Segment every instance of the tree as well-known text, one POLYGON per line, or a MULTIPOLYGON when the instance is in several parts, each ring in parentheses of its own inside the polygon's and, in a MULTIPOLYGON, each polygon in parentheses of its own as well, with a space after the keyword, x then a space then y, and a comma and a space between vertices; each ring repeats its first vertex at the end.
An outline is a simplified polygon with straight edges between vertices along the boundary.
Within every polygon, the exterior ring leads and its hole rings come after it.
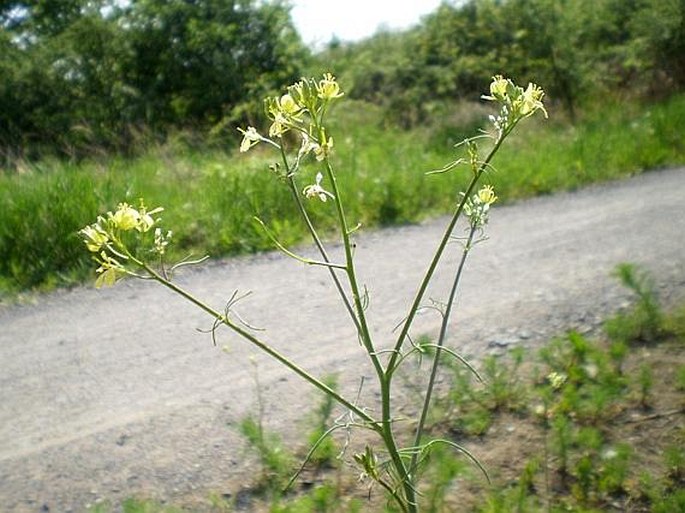
POLYGON ((0 109, 9 115, 6 122, 0 123, 0 144, 6 148, 44 144, 81 151, 92 145, 117 148, 126 143, 131 127, 144 126, 162 134, 171 129, 186 127, 206 129, 227 117, 246 115, 250 109, 242 107, 248 97, 264 94, 296 79, 307 53, 292 25, 287 5, 281 2, 266 4, 252 0, 130 0, 126 5, 112 1, 72 0, 60 1, 0 2, 0 48, 6 50, 0 58, 0 109))

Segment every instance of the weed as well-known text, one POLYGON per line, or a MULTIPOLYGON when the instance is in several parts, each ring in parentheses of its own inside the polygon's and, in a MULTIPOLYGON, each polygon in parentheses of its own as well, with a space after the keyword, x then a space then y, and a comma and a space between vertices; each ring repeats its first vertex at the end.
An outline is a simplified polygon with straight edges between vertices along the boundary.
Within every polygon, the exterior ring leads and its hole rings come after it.
MULTIPOLYGON (((318 467, 326 467, 331 468, 335 466, 337 457, 340 452, 329 431, 332 426, 331 417, 336 404, 332 397, 324 395, 319 404, 312 413, 311 417, 312 429, 307 438, 307 443, 309 447, 314 448, 309 457, 308 461, 318 467)), ((337 388, 337 378, 333 376, 322 378, 322 382, 335 391, 337 388)))
POLYGON ((356 513, 362 511, 362 504, 357 500, 348 500, 340 496, 340 491, 330 484, 324 484, 309 491, 306 495, 287 502, 275 501, 270 508, 270 513, 326 513, 330 512, 343 513, 356 513))
POLYGON ((282 491, 293 468, 293 457, 283 447, 279 438, 274 434, 265 432, 262 425, 261 421, 249 415, 241 421, 239 427, 240 432, 257 454, 262 467, 263 474, 258 480, 259 484, 257 488, 269 493, 276 493, 282 491))
POLYGON ((685 391, 685 365, 680 365, 678 368, 676 375, 676 389, 679 391, 685 391))
POLYGON ((658 302, 652 278, 644 271, 632 264, 624 263, 617 266, 614 273, 621 283, 637 296, 637 303, 628 313, 616 315, 605 323, 605 330, 610 339, 627 343, 634 342, 653 343, 663 335, 664 329, 664 317, 658 302))
POLYGON ((451 486, 457 478, 467 475, 470 469, 464 461, 454 455, 453 451, 443 446, 436 446, 429 454, 424 464, 424 468, 425 474, 422 479, 425 484, 422 493, 424 500, 426 511, 430 513, 435 512, 445 511, 448 505, 449 491, 451 486))
POLYGON ((663 497, 656 500, 652 507, 651 512, 654 513, 672 513, 685 511, 685 489, 681 489, 677 490, 672 493, 667 494, 663 497))
POLYGON ((639 369, 637 379, 639 386, 639 400, 640 406, 644 409, 649 409, 650 405, 650 398, 654 382, 652 370, 647 364, 642 364, 639 369))
POLYGON ((542 360, 548 367, 547 374, 550 386, 554 389, 554 404, 550 406, 554 414, 573 415, 576 420, 583 423, 595 424, 602 420, 615 416, 620 410, 619 404, 627 387, 627 379, 616 371, 615 360, 582 335, 571 331, 566 338, 556 339, 540 351, 542 360))
POLYGON ((492 423, 494 414, 507 411, 514 412, 523 410, 527 393, 521 381, 520 369, 525 353, 521 348, 516 348, 504 359, 491 356, 485 358, 481 367, 480 377, 482 381, 469 369, 459 362, 447 361, 443 364, 450 370, 450 389, 445 399, 438 406, 444 411, 453 431, 470 436, 480 436, 486 433, 492 423))
POLYGON ((664 453, 664 458, 667 469, 667 476, 670 481, 674 483, 682 483, 685 479, 685 449, 681 446, 672 445, 672 446, 667 447, 664 453))

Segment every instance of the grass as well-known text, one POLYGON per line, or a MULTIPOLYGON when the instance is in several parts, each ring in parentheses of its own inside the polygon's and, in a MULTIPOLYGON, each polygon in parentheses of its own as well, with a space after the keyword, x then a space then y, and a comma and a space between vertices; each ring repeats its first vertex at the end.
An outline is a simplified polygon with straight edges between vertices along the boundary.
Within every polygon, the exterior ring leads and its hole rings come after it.
MULTIPOLYGON (((216 150, 205 151, 159 146, 132 160, 113 156, 76 164, 50 160, 20 164, 17 169, 0 174, 0 300, 28 290, 44 290, 80 282, 92 273, 93 265, 80 243, 76 232, 100 213, 114 209, 120 200, 135 204, 144 196, 148 207, 165 206, 164 225, 175 232, 176 256, 209 254, 215 257, 272 249, 271 241, 251 218, 258 214, 282 242, 289 244, 304 240, 305 232, 285 188, 267 168, 271 163, 259 150, 247 157, 216 150)), ((579 187, 587 183, 625 177, 648 169, 685 163, 685 144, 680 134, 685 118, 685 95, 678 95, 656 105, 610 104, 589 112, 574 126, 556 118, 552 108, 550 121, 531 123, 509 141, 494 163, 496 169, 487 179, 495 184, 499 196, 507 200, 579 187)), ((450 145, 476 130, 475 118, 486 119, 481 106, 459 106, 453 115, 437 116, 434 125, 407 132, 379 125, 380 114, 371 106, 348 101, 334 116, 337 164, 343 171, 342 189, 351 218, 368 227, 413 222, 449 211, 465 177, 459 172, 427 177, 425 171, 438 168, 457 157, 450 145)), ((319 204, 312 206, 312 217, 326 226, 333 226, 333 211, 319 204)), ((316 166, 304 167, 299 186, 313 182, 316 166)))

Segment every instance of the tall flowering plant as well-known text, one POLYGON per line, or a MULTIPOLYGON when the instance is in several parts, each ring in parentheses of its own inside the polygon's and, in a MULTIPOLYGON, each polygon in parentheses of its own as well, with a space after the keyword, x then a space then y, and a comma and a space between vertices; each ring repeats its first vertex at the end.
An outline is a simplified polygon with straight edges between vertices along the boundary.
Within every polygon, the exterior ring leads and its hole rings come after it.
POLYGON ((382 408, 377 414, 340 393, 259 338, 258 334, 232 314, 234 297, 221 312, 194 296, 173 281, 173 273, 180 267, 201 261, 182 261, 170 266, 164 257, 173 232, 160 229, 160 208, 148 210, 142 202, 138 208, 122 203, 79 232, 98 265, 96 286, 111 285, 124 276, 153 279, 207 312, 216 326, 224 325, 246 341, 268 354, 315 387, 327 394, 349 412, 344 427, 362 427, 376 434, 378 444, 371 444, 353 457, 362 475, 374 481, 383 488, 400 511, 417 513, 420 507, 419 484, 427 455, 437 444, 445 444, 464 454, 483 470, 477 459, 462 447, 449 440, 426 438, 425 426, 440 360, 446 354, 470 365, 446 345, 449 321, 466 259, 476 242, 482 239, 496 195, 492 185, 480 185, 484 174, 490 169, 492 159, 519 122, 539 112, 547 116, 543 103, 544 91, 532 83, 524 89, 500 75, 494 77, 488 94, 481 98, 498 106, 498 112, 490 117, 491 129, 456 146, 466 154, 432 173, 443 173, 465 166, 471 180, 461 193, 407 313, 391 350, 379 352, 370 330, 365 305, 365 293, 358 282, 354 256, 353 231, 345 211, 345 200, 337 183, 346 176, 335 170, 330 157, 335 148, 333 136, 326 127, 326 117, 330 107, 344 96, 335 77, 327 73, 320 79, 303 79, 287 88, 283 95, 265 99, 265 112, 270 122, 267 134, 262 134, 254 127, 241 128, 240 152, 247 152, 260 143, 272 147, 281 162, 273 167, 285 182, 320 256, 316 259, 306 258, 293 253, 268 232, 268 227, 258 220, 280 250, 299 261, 326 269, 373 367, 382 408), (442 320, 438 338, 434 343, 417 343, 410 333, 416 314, 422 306, 427 288, 454 234, 457 222, 462 216, 467 219, 467 236, 461 239, 461 256, 454 271, 448 298, 439 307, 442 320), (434 355, 429 378, 417 419, 413 442, 407 446, 399 445, 392 389, 397 371, 412 356, 425 354, 430 349, 434 355), (311 201, 324 203, 335 210, 339 238, 344 248, 343 261, 333 261, 310 215, 311 201), (301 163, 312 159, 320 168, 313 182, 302 187, 299 183, 301 163), (481 157, 480 145, 488 142, 489 152, 481 157))

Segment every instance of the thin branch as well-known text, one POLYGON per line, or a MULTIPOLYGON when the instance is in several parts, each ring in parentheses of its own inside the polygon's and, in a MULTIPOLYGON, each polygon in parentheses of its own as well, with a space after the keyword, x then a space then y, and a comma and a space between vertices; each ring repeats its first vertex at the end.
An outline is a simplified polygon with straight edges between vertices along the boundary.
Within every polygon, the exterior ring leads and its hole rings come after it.
POLYGON ((659 412, 652 414, 626 420, 623 422, 627 424, 632 423, 637 423, 649 421, 672 416, 685 413, 685 409, 681 408, 680 409, 672 410, 664 412, 659 412))
POLYGON ((346 266, 324 261, 317 261, 302 257, 292 252, 280 243, 270 231, 262 220, 256 216, 252 218, 261 225, 267 235, 280 251, 281 251, 288 256, 300 262, 310 265, 316 265, 335 269, 346 270, 346 266))
MULTIPOLYGON (((464 248, 453 282, 445 309, 438 339, 437 348, 435 354, 421 414, 417 427, 415 437, 415 445, 417 446, 421 443, 425 422, 427 418, 438 369, 442 349, 446 340, 449 321, 451 316, 451 312, 455 302, 456 294, 466 260, 470 250, 470 243, 477 229, 475 225, 473 225, 469 234, 469 238, 464 248)), ((411 463, 410 469, 414 469, 417 463, 416 457, 414 456, 411 463)), ((473 367, 467 364, 469 368, 473 367)))

